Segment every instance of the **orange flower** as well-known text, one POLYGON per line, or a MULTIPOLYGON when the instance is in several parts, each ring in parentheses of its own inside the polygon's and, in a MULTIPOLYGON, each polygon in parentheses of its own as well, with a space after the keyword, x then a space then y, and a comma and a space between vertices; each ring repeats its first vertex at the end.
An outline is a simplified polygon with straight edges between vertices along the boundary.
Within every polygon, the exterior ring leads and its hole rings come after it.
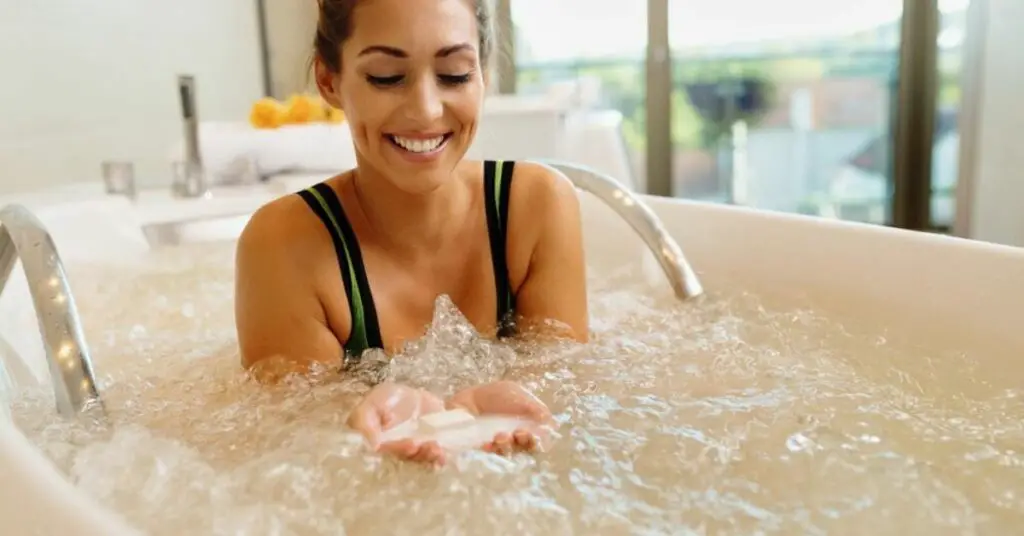
POLYGON ((277 100, 268 97, 260 99, 254 103, 251 109, 249 119, 252 126, 259 129, 270 129, 277 128, 285 122, 286 110, 277 100))
POLYGON ((329 105, 326 105, 327 116, 326 118, 327 122, 332 123, 339 124, 344 122, 345 116, 344 112, 341 110, 333 107, 329 105))
POLYGON ((287 109, 285 121, 289 124, 300 124, 323 121, 325 117, 323 106, 319 98, 301 94, 295 94, 290 97, 286 104, 287 109))

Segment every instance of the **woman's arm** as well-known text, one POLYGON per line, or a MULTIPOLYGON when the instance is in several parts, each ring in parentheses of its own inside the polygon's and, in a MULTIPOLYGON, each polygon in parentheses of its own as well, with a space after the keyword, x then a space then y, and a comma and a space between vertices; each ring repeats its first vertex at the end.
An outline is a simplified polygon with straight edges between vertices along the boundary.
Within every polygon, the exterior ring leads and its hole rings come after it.
MULTIPOLYGON (((317 365, 339 370, 343 353, 342 345, 329 327, 326 314, 318 294, 316 271, 309 261, 323 255, 321 250, 329 241, 321 224, 311 217, 304 218, 305 205, 288 206, 297 199, 290 196, 271 203, 255 213, 239 239, 236 256, 236 279, 235 316, 242 363, 259 382, 273 383, 292 373, 306 374, 317 365)), ((347 424, 370 441, 371 445, 400 458, 429 463, 444 463, 444 452, 436 442, 415 443, 406 441, 384 444, 379 443, 382 431, 393 425, 425 414, 443 410, 444 404, 440 398, 421 389, 386 382, 374 387, 350 412, 347 424)))
POLYGON ((315 220, 305 221, 297 211, 293 199, 283 198, 265 206, 255 213, 241 235, 237 246, 236 259, 235 316, 242 363, 260 381, 273 382, 290 373, 308 373, 317 364, 335 368, 340 367, 343 350, 341 344, 328 326, 325 312, 317 293, 314 272, 310 271, 309 259, 314 258, 318 231, 315 220))
POLYGON ((525 276, 517 292, 516 306, 523 330, 570 338, 585 343, 589 337, 589 329, 585 263, 580 205, 575 187, 564 175, 548 167, 524 163, 517 165, 517 176, 512 190, 520 189, 511 201, 510 227, 524 233, 529 261, 525 276), (550 325, 551 321, 561 324, 561 328, 550 325))

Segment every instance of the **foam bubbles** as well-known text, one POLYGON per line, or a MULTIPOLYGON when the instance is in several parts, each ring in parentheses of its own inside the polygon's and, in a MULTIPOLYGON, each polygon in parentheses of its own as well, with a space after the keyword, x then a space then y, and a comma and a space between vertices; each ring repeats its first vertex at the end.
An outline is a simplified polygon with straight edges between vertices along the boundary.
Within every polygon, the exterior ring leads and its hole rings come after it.
POLYGON ((436 534, 825 533, 855 528, 864 534, 1011 532, 1024 521, 1024 400, 1018 389, 978 387, 966 396, 963 378, 978 365, 966 354, 921 347, 874 328, 841 323, 820 313, 737 291, 710 295, 694 304, 678 305, 672 298, 623 279, 591 280, 592 344, 505 344, 480 338, 447 298, 439 298, 432 328, 392 361, 376 355, 388 377, 446 394, 464 386, 504 377, 528 384, 553 409, 561 437, 545 453, 504 458, 481 452, 465 452, 437 471, 368 454, 360 437, 345 428, 347 413, 367 387, 331 372, 272 388, 253 385, 239 371, 232 314, 232 249, 228 246, 206 245, 154 253, 143 273, 75 266, 70 271, 113 425, 67 424, 52 414, 52 395, 43 387, 15 398, 11 412, 21 427, 66 472, 75 485, 153 534, 436 534))

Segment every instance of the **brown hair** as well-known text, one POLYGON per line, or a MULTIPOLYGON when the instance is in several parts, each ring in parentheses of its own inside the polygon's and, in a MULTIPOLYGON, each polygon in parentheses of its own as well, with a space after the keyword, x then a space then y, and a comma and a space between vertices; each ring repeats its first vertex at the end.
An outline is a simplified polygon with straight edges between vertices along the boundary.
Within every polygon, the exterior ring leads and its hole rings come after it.
MULTIPOLYGON (((330 71, 337 73, 341 68, 341 47, 351 34, 352 17, 359 0, 318 0, 319 15, 316 35, 314 41, 314 58, 319 58, 330 71)), ((479 40, 479 52, 481 67, 486 70, 488 60, 492 51, 494 38, 491 16, 490 0, 469 0, 473 4, 478 26, 479 40)))

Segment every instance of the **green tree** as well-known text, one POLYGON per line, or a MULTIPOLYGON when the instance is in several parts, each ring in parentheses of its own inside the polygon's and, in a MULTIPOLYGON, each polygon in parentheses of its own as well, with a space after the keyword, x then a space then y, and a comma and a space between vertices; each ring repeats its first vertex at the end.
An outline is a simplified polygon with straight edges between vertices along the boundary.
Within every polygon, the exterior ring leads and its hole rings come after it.
POLYGON ((773 78, 768 74, 771 64, 761 60, 740 60, 724 58, 713 59, 686 60, 677 62, 673 74, 673 144, 680 148, 705 148, 713 144, 732 128, 732 120, 743 120, 750 128, 755 127, 771 108, 775 100, 775 86, 773 78), (739 113, 733 118, 702 116, 691 100, 685 88, 690 84, 737 84, 749 80, 760 86, 764 105, 757 109, 739 113))

